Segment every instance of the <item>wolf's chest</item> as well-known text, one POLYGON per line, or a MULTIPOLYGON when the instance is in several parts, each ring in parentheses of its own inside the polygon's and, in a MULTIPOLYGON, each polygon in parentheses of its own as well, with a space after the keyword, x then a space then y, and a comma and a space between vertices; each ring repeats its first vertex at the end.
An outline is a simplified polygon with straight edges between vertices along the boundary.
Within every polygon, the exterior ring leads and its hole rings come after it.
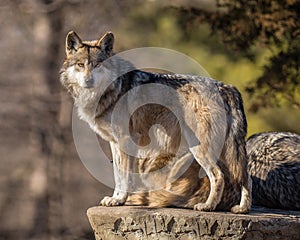
POLYGON ((109 120, 109 116, 95 119, 94 114, 86 109, 80 108, 78 108, 78 115, 80 119, 88 123, 91 129, 103 139, 106 141, 113 141, 114 139, 112 128, 109 120))

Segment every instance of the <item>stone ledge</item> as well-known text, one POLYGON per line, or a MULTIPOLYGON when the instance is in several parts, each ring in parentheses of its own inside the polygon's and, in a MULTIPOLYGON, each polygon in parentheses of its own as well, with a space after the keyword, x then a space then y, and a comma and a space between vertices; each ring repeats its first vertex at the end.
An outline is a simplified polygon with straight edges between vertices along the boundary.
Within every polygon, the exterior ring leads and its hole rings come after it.
POLYGON ((258 240, 262 239, 281 240, 283 239, 296 240, 300 239, 300 212, 294 211, 271 210, 264 208, 254 208, 249 215, 240 215, 224 212, 200 212, 186 209, 170 208, 162 208, 156 209, 136 206, 104 207, 97 206, 88 209, 87 214, 91 225, 95 235, 96 240, 135 239, 207 239, 253 239, 258 240))

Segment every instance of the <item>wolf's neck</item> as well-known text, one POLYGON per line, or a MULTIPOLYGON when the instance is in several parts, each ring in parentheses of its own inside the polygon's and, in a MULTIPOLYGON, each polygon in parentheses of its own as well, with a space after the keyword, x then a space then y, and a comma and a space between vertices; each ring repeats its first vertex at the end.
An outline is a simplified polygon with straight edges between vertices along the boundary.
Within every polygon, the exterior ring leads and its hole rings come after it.
POLYGON ((131 71, 126 73, 119 77, 109 85, 109 86, 105 91, 100 98, 95 114, 96 118, 100 117, 111 110, 122 96, 130 90, 141 85, 151 83, 155 83, 156 79, 156 74, 135 69, 131 71))
POLYGON ((125 89, 125 82, 124 76, 120 77, 112 83, 110 85, 102 95, 99 99, 96 109, 95 114, 95 118, 98 118, 102 116, 108 112, 108 111, 112 110, 115 105, 120 97, 124 94, 127 89, 125 89))

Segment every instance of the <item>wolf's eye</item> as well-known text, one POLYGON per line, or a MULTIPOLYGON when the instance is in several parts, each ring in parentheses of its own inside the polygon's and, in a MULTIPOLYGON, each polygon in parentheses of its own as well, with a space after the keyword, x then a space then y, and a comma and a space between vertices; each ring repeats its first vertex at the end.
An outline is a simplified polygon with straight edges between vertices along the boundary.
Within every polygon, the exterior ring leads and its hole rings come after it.
POLYGON ((84 65, 83 63, 77 63, 77 66, 81 68, 85 66, 84 65))

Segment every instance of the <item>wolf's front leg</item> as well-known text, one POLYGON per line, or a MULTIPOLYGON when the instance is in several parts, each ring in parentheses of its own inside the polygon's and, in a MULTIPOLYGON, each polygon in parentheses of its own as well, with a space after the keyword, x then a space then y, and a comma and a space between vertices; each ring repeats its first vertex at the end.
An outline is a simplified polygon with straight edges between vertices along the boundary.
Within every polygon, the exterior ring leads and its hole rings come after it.
POLYGON ((129 176, 130 170, 129 168, 130 164, 130 160, 128 155, 122 152, 117 144, 118 143, 110 142, 111 149, 113 160, 113 167, 115 183, 115 187, 114 192, 112 197, 108 196, 105 197, 101 200, 100 205, 107 206, 115 206, 124 205, 127 199, 128 195, 129 176))

